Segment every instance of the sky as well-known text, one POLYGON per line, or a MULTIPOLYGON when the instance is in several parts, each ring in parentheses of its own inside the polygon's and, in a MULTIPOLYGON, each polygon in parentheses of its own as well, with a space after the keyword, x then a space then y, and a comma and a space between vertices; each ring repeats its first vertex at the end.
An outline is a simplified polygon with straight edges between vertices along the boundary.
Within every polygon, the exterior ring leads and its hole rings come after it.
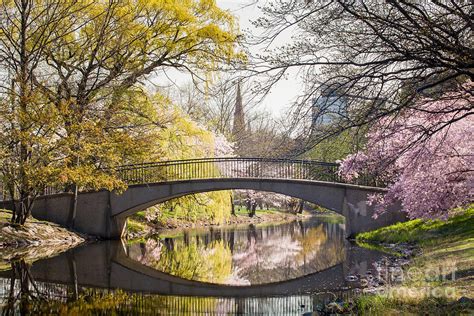
MULTIPOLYGON (((284 110, 288 108, 301 91, 301 83, 298 83, 295 76, 288 79, 280 81, 276 86, 274 86, 270 93, 262 102, 258 108, 263 109, 275 116, 283 114, 284 110)), ((252 24, 251 21, 257 19, 261 13, 256 4, 252 4, 253 0, 216 0, 217 4, 220 8, 228 10, 238 18, 241 30, 244 32, 258 32, 252 24)), ((253 53, 262 53, 256 48, 250 48, 253 53)), ((282 40, 290 40, 289 36, 288 36, 282 40)), ((257 1, 261 4, 267 1, 257 1)))
MULTIPOLYGON (((259 110, 263 110, 269 113, 274 117, 282 116, 286 109, 290 106, 292 102, 298 95, 301 89, 301 84, 299 84, 295 77, 280 81, 270 92, 262 102, 255 107, 251 107, 259 110)), ((261 13, 256 4, 248 5, 253 0, 216 0, 218 6, 223 9, 228 10, 238 19, 240 26, 242 32, 254 32, 258 31, 253 26, 251 21, 256 19, 261 13)), ((161 76, 156 77, 153 81, 159 85, 166 85, 175 84, 182 87, 191 81, 188 75, 176 72, 170 71, 167 73, 168 79, 161 76)), ((251 48, 252 53, 262 53, 259 49, 255 47, 251 48)), ((288 40, 289 36, 283 39, 288 40)), ((264 3, 267 1, 258 1, 264 3)), ((245 99, 244 104, 245 107, 245 99)))

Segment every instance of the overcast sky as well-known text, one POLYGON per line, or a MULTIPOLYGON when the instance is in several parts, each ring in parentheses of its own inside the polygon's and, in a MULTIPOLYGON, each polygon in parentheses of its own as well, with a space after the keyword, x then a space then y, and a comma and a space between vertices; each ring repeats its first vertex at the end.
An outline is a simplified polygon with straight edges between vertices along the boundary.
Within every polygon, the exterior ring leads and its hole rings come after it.
MULTIPOLYGON (((260 106, 275 115, 280 114, 284 109, 288 107, 291 103, 301 91, 301 84, 297 83, 294 77, 282 81, 272 89, 271 93, 270 93, 260 106)), ((254 2, 251 0, 216 0, 219 7, 229 10, 238 18, 242 32, 254 32, 258 31, 252 26, 251 21, 259 17, 261 13, 256 4, 248 4, 254 2)), ((258 1, 262 5, 267 1, 258 1)), ((282 40, 288 40, 290 36, 288 36, 282 40)), ((254 52, 257 53, 256 48, 254 48, 254 52)))
MULTIPOLYGON (((297 83, 294 77, 282 81, 274 87, 270 93, 257 108, 265 110, 276 117, 283 113, 300 92, 302 86, 297 83)), ((216 0, 219 7, 229 11, 236 16, 239 22, 242 32, 256 32, 257 30, 252 26, 251 21, 256 19, 261 13, 256 4, 248 5, 253 0, 216 0)), ((151 81, 161 86, 165 85, 175 84, 183 87, 186 83, 191 81, 188 75, 168 70, 167 73, 168 78, 161 73, 151 81)), ((252 48, 254 53, 262 53, 256 48, 252 48)), ((267 1, 259 1, 261 4, 267 1)), ((288 40, 289 36, 283 39, 288 40)))

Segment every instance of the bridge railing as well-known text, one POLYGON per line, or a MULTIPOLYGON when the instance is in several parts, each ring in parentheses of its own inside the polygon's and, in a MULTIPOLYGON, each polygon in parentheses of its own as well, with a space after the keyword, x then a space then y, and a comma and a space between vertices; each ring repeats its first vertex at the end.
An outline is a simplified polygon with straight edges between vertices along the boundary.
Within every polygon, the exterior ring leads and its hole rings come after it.
POLYGON ((271 158, 204 158, 202 159, 195 159, 146 163, 121 166, 113 170, 119 178, 128 184, 139 184, 169 181, 218 178, 268 178, 312 180, 334 182, 344 182, 338 173, 338 164, 306 160, 273 159, 271 158))
MULTIPOLYGON (((348 182, 338 175, 338 164, 308 160, 298 160, 267 158, 203 158, 201 159, 194 159, 156 162, 144 163, 120 166, 115 168, 104 169, 104 171, 113 174, 129 185, 185 180, 201 179, 240 178, 266 178, 323 181, 329 182, 348 183, 370 186, 384 186, 371 177, 360 177, 354 181, 348 182)), ((65 188, 46 187, 40 195, 47 195, 65 192, 65 188)), ((9 196, 0 183, 0 200, 9 200, 9 196)), ((80 190, 87 190, 87 187, 80 190)))

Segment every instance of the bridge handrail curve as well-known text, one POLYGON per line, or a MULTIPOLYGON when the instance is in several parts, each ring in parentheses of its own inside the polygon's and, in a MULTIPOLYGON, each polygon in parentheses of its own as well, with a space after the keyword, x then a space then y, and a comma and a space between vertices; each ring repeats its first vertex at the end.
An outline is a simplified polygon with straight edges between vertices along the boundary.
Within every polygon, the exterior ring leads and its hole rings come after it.
MULTIPOLYGON (((339 164, 335 163, 312 160, 276 158, 232 157, 218 157, 216 158, 202 158, 178 160, 169 160, 123 165, 112 168, 106 168, 100 169, 116 176, 128 185, 154 183, 170 181, 229 178, 267 178, 297 180, 307 180, 354 184, 374 187, 381 186, 376 178, 364 176, 358 178, 353 181, 347 181, 338 174, 339 164)), ((46 187, 41 195, 47 195, 64 192, 64 188, 46 187)), ((0 182, 0 200, 6 200, 5 195, 0 182)), ((86 187, 81 190, 88 190, 86 187)))
POLYGON ((160 165, 184 164, 193 163, 207 162, 230 161, 250 161, 255 162, 259 161, 270 162, 284 162, 305 163, 309 163, 311 164, 316 163, 320 165, 334 166, 338 167, 339 163, 325 162, 313 160, 294 159, 274 158, 265 158, 233 157, 219 157, 217 158, 200 158, 177 160, 167 160, 152 162, 147 162, 132 164, 121 165, 117 167, 108 169, 115 169, 117 170, 123 168, 135 167, 139 166, 160 165))

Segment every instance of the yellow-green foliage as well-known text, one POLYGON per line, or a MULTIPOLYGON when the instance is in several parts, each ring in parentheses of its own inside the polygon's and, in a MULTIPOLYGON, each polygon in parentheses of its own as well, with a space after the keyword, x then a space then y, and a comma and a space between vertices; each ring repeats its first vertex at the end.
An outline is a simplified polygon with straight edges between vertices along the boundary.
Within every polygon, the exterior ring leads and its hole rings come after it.
POLYGON ((128 218, 127 221, 127 229, 129 233, 138 233, 143 232, 146 228, 144 224, 143 223, 130 218, 128 218))
POLYGON ((98 54, 98 58, 108 57, 104 61, 113 66, 117 60, 123 59, 128 62, 121 66, 128 70, 139 70, 147 67, 152 59, 163 55, 167 57, 185 55, 189 64, 194 64, 202 69, 210 69, 222 58, 234 59, 240 55, 235 49, 238 27, 232 15, 228 12, 217 7, 215 1, 183 0, 143 0, 137 1, 124 0, 115 2, 103 1, 78 1, 73 9, 78 10, 73 18, 62 21, 62 28, 70 28, 72 23, 78 24, 88 21, 78 31, 65 34, 61 38, 63 46, 60 51, 54 51, 56 58, 71 59, 71 52, 79 55, 98 54), (94 51, 96 43, 102 44, 98 52, 94 51), (112 50, 116 54, 109 54, 112 50))
POLYGON ((177 276, 188 279, 197 280, 205 282, 218 283, 222 283, 232 272, 232 255, 231 251, 223 240, 211 242, 209 245, 199 244, 192 242, 187 246, 182 239, 174 239, 174 250, 163 251, 157 261, 149 264, 158 270, 177 276))
POLYGON ((332 162, 343 159, 343 158, 357 150, 357 148, 362 140, 360 136, 354 134, 351 130, 347 130, 338 135, 328 138, 324 140, 319 143, 306 153, 304 155, 305 158, 321 161, 332 162))
POLYGON ((217 191, 215 192, 201 193, 188 196, 169 201, 155 207, 158 212, 158 219, 163 222, 171 218, 189 221, 204 220, 208 220, 216 224, 224 223, 230 217, 230 193, 227 191, 217 191))
MULTIPOLYGON (((158 132, 155 140, 156 146, 160 149, 159 154, 160 157, 154 157, 149 160, 175 160, 208 157, 213 157, 215 149, 215 140, 214 135, 193 121, 184 113, 178 107, 166 102, 161 102, 156 104, 159 106, 158 110, 162 117, 167 117, 166 127, 158 132)), ((230 215, 230 193, 226 191, 211 192, 198 194, 178 198, 153 207, 148 210, 147 218, 156 218, 160 221, 164 222, 168 219, 172 218, 190 221, 203 220, 207 220, 217 223, 223 223, 230 215)), ((192 166, 187 169, 181 168, 178 171, 181 177, 193 173, 192 166)), ((218 173, 217 169, 207 170, 210 176, 218 173)))
POLYGON ((154 143, 160 150, 160 160, 174 160, 207 157, 212 157, 214 153, 214 138, 212 133, 201 127, 182 111, 179 107, 168 102, 157 102, 158 112, 166 120, 163 124, 166 128, 161 129, 158 133, 154 143))
MULTIPOLYGON (((158 107, 169 107, 167 100, 158 94, 149 99, 139 81, 159 69, 174 68, 188 69, 207 77, 222 62, 246 59, 237 46, 239 30, 234 18, 228 11, 222 10, 211 0, 196 0, 46 1, 41 0, 27 1, 21 7, 13 1, 4 0, 0 9, 2 60, 9 60, 4 69, 6 88, 0 97, 0 148, 3 180, 32 196, 47 185, 62 188, 75 183, 82 189, 124 189, 125 185, 107 173, 98 171, 98 167, 113 167, 124 163, 167 158, 188 158, 199 145, 192 143, 191 133, 199 130, 187 120, 178 117, 175 125, 163 122, 158 107), (18 58, 18 52, 23 48, 26 57, 18 58), (13 51, 4 47, 17 47, 13 51), (182 135, 188 135, 185 143, 182 135)), ((199 132, 200 141, 210 136, 199 132)))
MULTIPOLYGON (((99 289, 82 288, 77 298, 73 300, 66 300, 55 296, 39 299, 34 296, 26 295, 24 296, 31 298, 28 306, 39 315, 126 315, 155 314, 159 312, 166 315, 195 315, 195 313, 208 314, 214 311, 219 314, 223 307, 219 304, 222 299, 213 297, 192 297, 157 295, 130 293, 119 290, 112 291, 99 289)), ((4 310, 8 310, 8 306, 3 306, 4 310)))

